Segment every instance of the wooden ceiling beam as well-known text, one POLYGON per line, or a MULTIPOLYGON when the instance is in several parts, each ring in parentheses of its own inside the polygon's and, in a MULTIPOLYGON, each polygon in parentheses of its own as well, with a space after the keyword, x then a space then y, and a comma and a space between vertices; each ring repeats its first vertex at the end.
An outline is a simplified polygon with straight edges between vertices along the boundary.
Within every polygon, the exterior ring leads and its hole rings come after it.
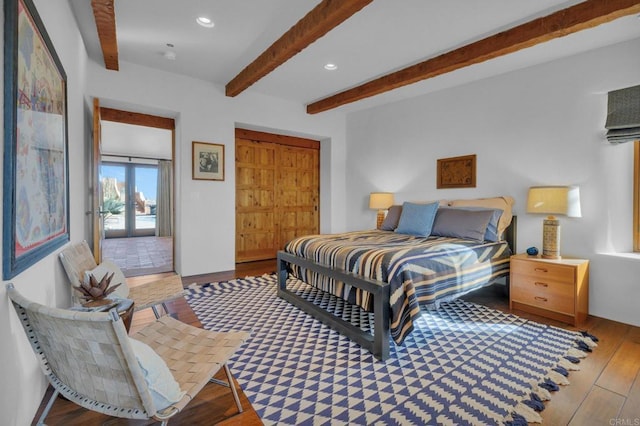
POLYGON ((495 58, 557 38, 606 23, 627 15, 640 13, 640 0, 588 0, 576 5, 512 28, 416 64, 369 81, 365 83, 307 105, 307 113, 313 114, 329 110, 401 87, 495 58))
POLYGON ((225 90, 226 95, 232 97, 236 96, 321 37, 373 1, 373 0, 324 0, 313 9, 293 26, 226 85, 225 90))
POLYGON ((106 69, 119 71, 118 50, 116 31, 114 0, 92 0, 91 3, 104 60, 106 69))
POLYGON ((100 107, 100 116, 103 121, 109 121, 129 124, 162 129, 171 130, 175 130, 175 120, 171 118, 162 117, 146 114, 120 110, 104 107, 100 107))

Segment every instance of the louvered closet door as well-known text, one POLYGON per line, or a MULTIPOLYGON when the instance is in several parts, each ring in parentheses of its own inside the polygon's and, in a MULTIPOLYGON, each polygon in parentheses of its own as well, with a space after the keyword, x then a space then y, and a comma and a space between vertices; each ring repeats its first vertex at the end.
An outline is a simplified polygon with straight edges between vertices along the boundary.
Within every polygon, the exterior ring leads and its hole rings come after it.
POLYGON ((318 150, 312 149, 281 146, 277 149, 278 157, 277 179, 276 181, 278 198, 276 202, 276 215, 279 228, 279 244, 282 248, 288 241, 298 236, 318 233, 319 225, 318 200, 319 194, 319 167, 318 150))
POLYGON ((275 258, 277 249, 276 225, 275 216, 275 175, 276 145, 236 138, 236 262, 242 262, 275 258))

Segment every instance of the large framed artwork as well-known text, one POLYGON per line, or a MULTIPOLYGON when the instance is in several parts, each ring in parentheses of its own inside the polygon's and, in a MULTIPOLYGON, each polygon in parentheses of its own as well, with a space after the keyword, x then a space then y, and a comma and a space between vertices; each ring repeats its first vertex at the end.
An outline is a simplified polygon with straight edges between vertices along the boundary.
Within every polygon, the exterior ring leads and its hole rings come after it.
POLYGON ((437 189, 454 188, 476 187, 476 154, 440 159, 437 160, 437 189))
POLYGON ((218 144, 200 142, 192 141, 192 179, 197 180, 215 180, 224 181, 224 145, 218 144))
POLYGON ((67 82, 65 72, 34 5, 32 0, 4 0, 4 89, 3 226, 3 280, 12 278, 69 241, 68 152, 67 127, 67 82))

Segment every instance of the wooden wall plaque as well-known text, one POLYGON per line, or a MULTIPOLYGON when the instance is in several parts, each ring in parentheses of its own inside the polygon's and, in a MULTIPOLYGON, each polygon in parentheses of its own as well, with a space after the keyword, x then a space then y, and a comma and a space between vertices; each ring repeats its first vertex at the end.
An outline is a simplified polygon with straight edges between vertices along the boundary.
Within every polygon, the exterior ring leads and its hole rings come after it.
POLYGON ((476 154, 463 156, 446 158, 437 160, 437 189, 456 188, 461 188, 476 187, 476 154))

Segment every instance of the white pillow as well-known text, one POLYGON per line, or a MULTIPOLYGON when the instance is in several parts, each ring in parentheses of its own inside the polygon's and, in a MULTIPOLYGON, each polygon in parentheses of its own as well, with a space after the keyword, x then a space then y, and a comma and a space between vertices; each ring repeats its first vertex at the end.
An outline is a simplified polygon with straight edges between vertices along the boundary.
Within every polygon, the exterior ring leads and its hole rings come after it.
POLYGON ((171 373, 168 367, 162 358, 150 347, 144 343, 130 337, 131 347, 142 370, 153 400, 156 411, 160 411, 181 400, 186 393, 180 389, 179 385, 171 373))
POLYGON ((106 273, 115 273, 110 283, 110 287, 122 283, 111 295, 116 295, 122 298, 127 298, 130 290, 126 284, 126 280, 120 268, 113 262, 107 259, 102 261, 102 263, 92 270, 85 271, 85 282, 89 281, 89 274, 93 275, 99 282, 102 279, 106 273))

